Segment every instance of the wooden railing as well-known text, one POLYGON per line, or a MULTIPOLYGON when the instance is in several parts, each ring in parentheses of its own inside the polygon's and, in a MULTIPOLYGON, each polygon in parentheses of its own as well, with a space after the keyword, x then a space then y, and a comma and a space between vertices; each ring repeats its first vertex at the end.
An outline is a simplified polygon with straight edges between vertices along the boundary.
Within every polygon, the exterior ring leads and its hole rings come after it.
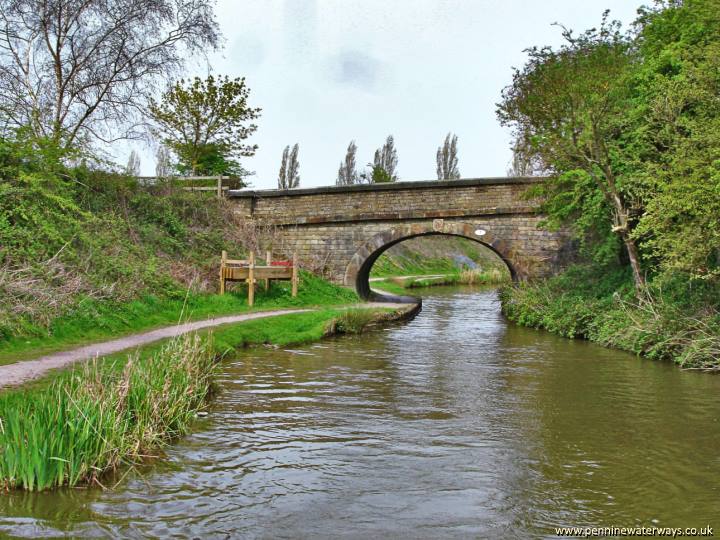
POLYGON ((223 197, 223 192, 232 188, 227 183, 235 178, 228 176, 172 176, 168 177, 146 176, 138 176, 137 179, 142 185, 152 185, 156 184, 160 181, 187 182, 213 181, 215 185, 211 186, 184 186, 182 189, 190 191, 215 191, 219 198, 223 197))

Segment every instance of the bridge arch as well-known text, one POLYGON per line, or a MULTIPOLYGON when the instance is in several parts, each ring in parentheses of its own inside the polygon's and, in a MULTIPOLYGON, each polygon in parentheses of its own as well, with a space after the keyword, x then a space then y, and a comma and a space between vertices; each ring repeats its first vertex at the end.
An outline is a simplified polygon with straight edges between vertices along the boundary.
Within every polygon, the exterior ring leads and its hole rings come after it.
POLYGON ((374 235, 361 246, 352 257, 346 268, 344 282, 345 286, 354 286, 359 296, 364 299, 369 299, 374 296, 369 284, 369 277, 372 266, 382 253, 394 245, 406 240, 422 236, 441 235, 463 237, 479 243, 490 249, 504 261, 514 281, 520 278, 519 274, 512 260, 512 254, 508 243, 495 237, 492 231, 488 230, 481 226, 463 222, 452 222, 441 219, 434 219, 432 224, 416 223, 392 228, 374 235))

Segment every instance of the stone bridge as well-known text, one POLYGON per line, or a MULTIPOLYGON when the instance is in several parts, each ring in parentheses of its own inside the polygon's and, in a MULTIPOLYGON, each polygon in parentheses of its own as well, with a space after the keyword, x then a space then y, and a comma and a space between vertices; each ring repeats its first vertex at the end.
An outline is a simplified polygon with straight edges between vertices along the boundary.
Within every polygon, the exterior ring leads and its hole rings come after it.
POLYGON ((364 299, 371 295, 368 280, 370 269, 382 252, 398 242, 422 235, 452 235, 468 238, 489 247, 506 263, 514 279, 528 279, 552 274, 564 266, 572 251, 567 233, 549 231, 537 228, 543 217, 538 213, 538 202, 527 197, 525 192, 532 184, 543 180, 536 178, 489 178, 445 181, 423 181, 262 191, 238 190, 230 191, 228 195, 240 216, 276 228, 273 249, 286 253, 297 251, 302 263, 316 268, 322 267, 334 282, 354 287, 364 299))

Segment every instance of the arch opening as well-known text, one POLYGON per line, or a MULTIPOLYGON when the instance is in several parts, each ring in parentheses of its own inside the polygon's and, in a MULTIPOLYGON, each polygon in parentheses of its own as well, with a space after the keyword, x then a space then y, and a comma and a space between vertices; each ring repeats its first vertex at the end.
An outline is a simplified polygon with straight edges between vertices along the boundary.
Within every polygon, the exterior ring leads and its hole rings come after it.
POLYGON ((462 238, 478 244, 492 252, 506 267, 513 281, 518 281, 518 275, 507 255, 492 244, 492 235, 480 227, 472 227, 468 225, 462 225, 463 231, 440 231, 434 230, 418 232, 401 233, 390 231, 376 235, 355 254, 346 272, 345 284, 349 286, 354 286, 359 296, 366 300, 387 300, 415 302, 416 298, 408 296, 390 296, 378 293, 372 290, 370 284, 371 270, 379 258, 388 250, 394 246, 410 239, 433 236, 444 236, 462 238), (473 234, 467 233, 468 226, 473 234))

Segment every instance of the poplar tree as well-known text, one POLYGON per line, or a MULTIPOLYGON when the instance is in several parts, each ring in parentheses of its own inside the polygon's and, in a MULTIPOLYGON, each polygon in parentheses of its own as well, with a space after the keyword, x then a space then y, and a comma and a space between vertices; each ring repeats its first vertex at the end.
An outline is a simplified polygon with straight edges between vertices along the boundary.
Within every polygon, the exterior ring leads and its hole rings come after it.
POLYGON ((437 166, 437 174, 438 180, 452 180, 461 178, 458 168, 457 145, 457 135, 453 135, 448 133, 443 144, 438 148, 436 156, 437 166))
POLYGON ((127 164, 125 168, 125 172, 128 176, 135 177, 140 175, 141 162, 138 153, 134 150, 132 150, 129 156, 127 164))
POLYGON ((388 135, 385 144, 375 152, 373 163, 369 164, 371 168, 370 174, 365 173, 365 178, 372 183, 382 183, 395 182, 398 178, 396 170, 398 162, 397 152, 394 146, 394 139, 392 135, 388 135))
POLYGON ((289 189, 297 188, 300 182, 298 154, 299 152, 299 145, 296 143, 291 150, 289 145, 285 147, 282 156, 281 165, 278 178, 278 189, 286 190, 289 189))
POLYGON ((358 174, 356 168, 356 155, 357 147, 353 139, 348 146, 344 162, 341 162, 338 172, 338 176, 336 181, 336 185, 352 185, 358 183, 358 174))

